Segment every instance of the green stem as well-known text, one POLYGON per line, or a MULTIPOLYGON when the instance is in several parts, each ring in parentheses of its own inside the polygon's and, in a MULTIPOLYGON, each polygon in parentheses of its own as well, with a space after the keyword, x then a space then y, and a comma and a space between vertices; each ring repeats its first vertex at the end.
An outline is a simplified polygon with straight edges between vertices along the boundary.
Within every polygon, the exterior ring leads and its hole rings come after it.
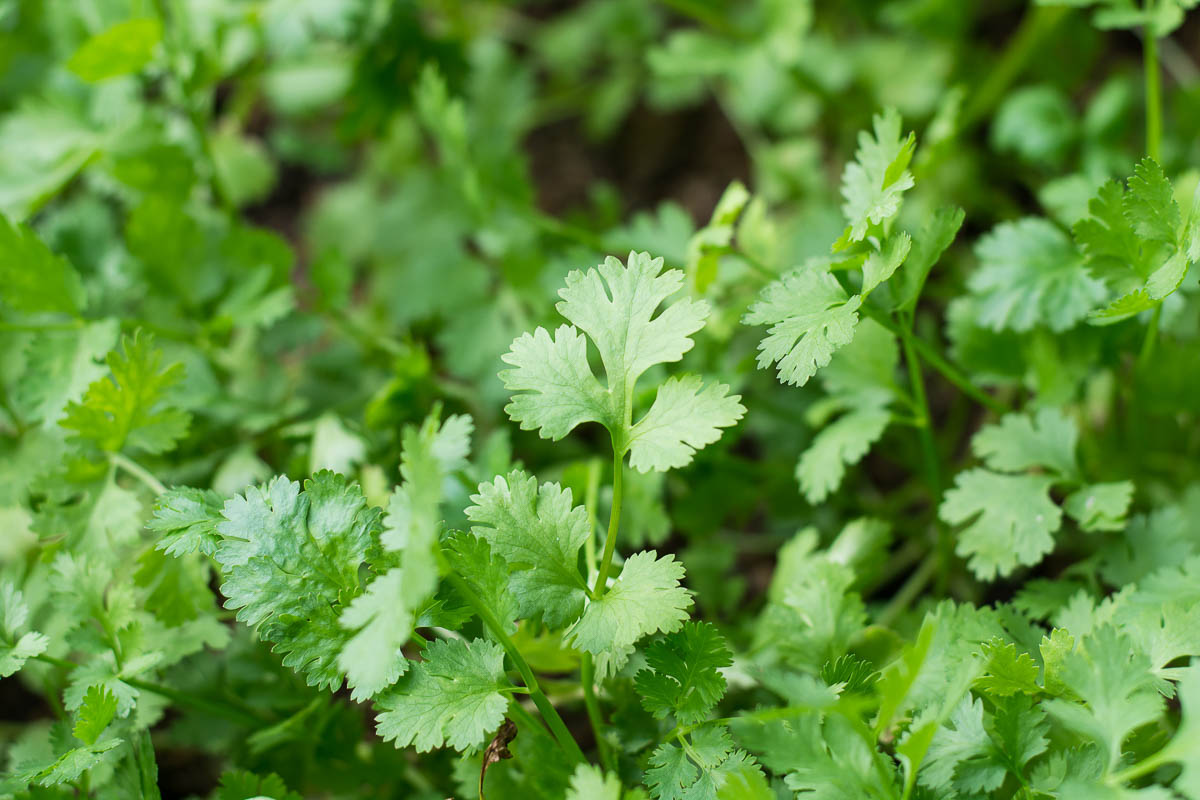
POLYGON ((1178 760, 1172 749, 1173 742, 1162 749, 1148 757, 1118 772, 1111 774, 1105 779, 1110 786, 1119 786, 1141 777, 1150 773, 1167 763, 1178 760))
POLYGON ((555 708, 541 689, 534 673, 506 632, 502 624, 492 611, 476 594, 468 582, 452 570, 447 570, 446 578, 469 604, 501 645, 518 670, 533 702, 563 750, 574 763, 587 763, 584 755, 555 708))
POLYGON ((1161 164, 1162 116, 1161 84, 1158 57, 1158 42, 1154 32, 1147 26, 1143 31, 1143 60, 1145 88, 1146 140, 1146 155, 1161 164))
POLYGON ((944 562, 939 551, 938 557, 925 559, 904 583, 874 622, 881 627, 888 627, 912 602, 923 590, 936 573, 942 573, 941 567, 944 562))
POLYGON ((964 131, 985 118, 1007 93, 1010 86, 1021 74, 1040 48, 1043 39, 1068 12, 1068 6, 1032 5, 1009 42, 1002 56, 988 72, 988 78, 972 94, 972 99, 963 112, 958 131, 964 131))
POLYGON ((598 599, 605 593, 608 576, 615 549, 623 496, 623 459, 618 449, 614 447, 613 470, 613 488, 612 505, 605 544, 595 584, 593 588, 593 596, 598 599))
POLYGON ((948 581, 952 554, 949 530, 936 519, 936 507, 942 493, 939 459, 932 433, 932 422, 920 360, 917 356, 912 332, 901 327, 903 333, 901 337, 918 419, 917 431, 928 483, 937 534, 938 570, 938 586, 940 592, 944 592, 948 581))
POLYGON ((168 0, 154 0, 154 6, 162 24, 163 32, 163 45, 167 62, 167 72, 176 87, 184 113, 192 133, 196 139, 209 174, 210 186, 223 211, 231 215, 235 210, 232 199, 225 190, 218 173, 215 156, 206 129, 206 122, 193 98, 190 88, 178 69, 178 53, 176 37, 172 24, 172 14, 168 12, 167 6, 168 0))
POLYGON ((109 453, 109 459, 111 463, 142 483, 157 495, 161 495, 167 492, 167 487, 151 473, 139 464, 120 453, 109 453))
MULTIPOLYGON (((923 361, 936 370, 947 380, 977 402, 998 414, 1007 413, 1010 409, 1003 403, 990 395, 977 385, 958 368, 938 353, 934 347, 914 334, 910 334, 911 343, 917 354, 923 361)), ((903 339, 906 335, 902 328, 886 314, 865 303, 861 308, 864 314, 882 325, 895 335, 903 339)))
MULTIPOLYGON (((212 700, 168 687, 163 685, 134 678, 120 677, 121 681, 129 686, 161 696, 181 706, 250 727, 257 728, 269 722, 249 712, 222 702, 212 700)), ((43 654, 35 657, 38 661, 69 670, 75 669, 80 665, 67 660, 43 654)))
POLYGON ((1138 366, 1143 367, 1148 364, 1153 355, 1157 340, 1162 307, 1161 301, 1154 309, 1149 323, 1146 332, 1138 358, 1138 366))
POLYGON ((585 507, 588 517, 588 537, 585 543, 585 561, 588 574, 588 581, 594 580, 597 570, 595 535, 599 486, 602 468, 602 462, 597 458, 589 459, 587 471, 587 480, 585 492, 585 507))
POLYGON ((581 661, 581 682, 585 705, 602 765, 609 771, 616 771, 616 765, 610 748, 602 732, 604 723, 602 713, 595 691, 595 676, 594 659, 591 653, 584 652, 581 661))

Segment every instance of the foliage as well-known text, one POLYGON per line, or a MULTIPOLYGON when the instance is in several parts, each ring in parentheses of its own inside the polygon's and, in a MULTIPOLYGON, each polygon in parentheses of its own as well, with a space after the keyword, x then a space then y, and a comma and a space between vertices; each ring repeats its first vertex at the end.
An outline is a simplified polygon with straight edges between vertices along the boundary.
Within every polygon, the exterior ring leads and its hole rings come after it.
POLYGON ((482 800, 1008 800, 1200 797, 1200 379, 1197 367, 1200 241, 1200 119, 1193 0, 1045 0, 983 4, 928 0, 823 5, 799 0, 535 3, 234 0, 67 3, 0 3, 0 798, 478 798, 482 800))

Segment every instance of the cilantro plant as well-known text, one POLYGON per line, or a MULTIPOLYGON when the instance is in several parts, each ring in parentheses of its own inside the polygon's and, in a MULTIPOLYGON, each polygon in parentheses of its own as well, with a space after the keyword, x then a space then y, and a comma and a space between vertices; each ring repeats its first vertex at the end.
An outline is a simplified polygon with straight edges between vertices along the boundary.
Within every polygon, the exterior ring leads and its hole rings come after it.
POLYGON ((247 0, 0 3, 0 713, 0 800, 56 798, 403 798, 479 800, 1078 800, 1200 800, 1200 291, 1200 71, 1192 0, 1046 0, 985 5, 932 0, 861 4, 592 0, 569 4, 247 0))

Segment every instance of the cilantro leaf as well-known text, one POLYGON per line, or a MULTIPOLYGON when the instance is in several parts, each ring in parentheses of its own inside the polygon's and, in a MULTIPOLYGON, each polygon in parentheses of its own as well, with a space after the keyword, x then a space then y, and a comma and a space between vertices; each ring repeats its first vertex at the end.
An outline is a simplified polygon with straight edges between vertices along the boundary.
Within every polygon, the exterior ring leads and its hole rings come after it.
POLYGON ((557 441, 583 422, 599 422, 607 428, 618 457, 633 450, 632 463, 640 470, 665 470, 689 463, 696 449, 717 440, 717 429, 735 424, 744 411, 737 396, 728 397, 728 387, 716 383, 703 392, 692 378, 670 380, 660 387, 654 404, 638 424, 632 422, 634 388, 638 379, 653 365, 678 361, 694 346, 690 336, 701 328, 708 313, 707 303, 686 298, 677 300, 655 316, 659 306, 683 287, 684 275, 678 270, 663 271, 663 259, 651 259, 647 253, 630 253, 626 266, 610 256, 597 268, 568 274, 558 311, 576 327, 562 325, 552 337, 543 327, 519 337, 502 360, 514 367, 499 374, 507 389, 516 393, 505 411, 526 430, 538 430, 542 437, 557 441), (588 365, 586 340, 578 331, 585 332, 598 349, 607 382, 602 387, 588 365), (695 419, 679 412, 696 413, 695 419))
POLYGON ((998 423, 985 426, 972 439, 972 451, 992 469, 1004 472, 1018 472, 1034 467, 1044 467, 1067 479, 1076 477, 1078 471, 1075 455, 1078 433, 1075 423, 1058 409, 1042 408, 1032 417, 1020 413, 1007 414, 998 423))
POLYGON ((115 453, 127 448, 139 449, 152 454, 167 451, 186 434, 191 418, 189 413, 170 406, 166 401, 167 392, 183 379, 183 366, 178 362, 162 368, 163 353, 154 347, 153 338, 146 333, 123 338, 121 352, 112 351, 106 360, 112 375, 91 384, 81 402, 71 402, 60 425, 76 432, 79 438, 93 443, 102 450, 115 453))
POLYGON ((914 185, 914 178, 907 168, 912 158, 916 144, 915 134, 911 133, 902 138, 901 118, 897 110, 889 108, 873 117, 873 135, 865 131, 859 132, 856 159, 845 166, 842 179, 843 211, 849 223, 843 239, 849 242, 863 241, 871 225, 878 225, 895 215, 899 209, 903 193, 914 185))
POLYGON ((377 731, 385 741, 394 741, 397 747, 414 746, 419 753, 446 746, 461 750, 480 745, 503 721, 509 702, 503 691, 511 688, 504 674, 504 652, 499 644, 486 641, 438 640, 431 643, 424 652, 425 660, 415 664, 407 676, 378 700, 377 731))
POLYGON ((998 638, 983 644, 982 653, 986 660, 985 673, 975 681, 976 688, 986 693, 993 698, 1010 696, 1018 693, 1035 694, 1041 690, 1038 680, 1039 670, 1038 665, 1028 653, 1018 652, 1016 644, 998 638))
POLYGON ((954 487, 947 491, 939 508, 939 518, 950 524, 972 523, 960 533, 956 552, 969 560, 969 567, 982 580, 993 580, 996 575, 1007 576, 1018 566, 1034 564, 1054 548, 1053 534, 1061 524, 1062 510, 1051 501, 1048 492, 1054 480, 1042 475, 1003 475, 983 469, 974 469, 958 474, 954 487))
POLYGON ((238 620, 257 629, 260 637, 284 655, 283 664, 303 673, 311 685, 334 689, 343 679, 336 659, 346 637, 337 617, 344 599, 358 584, 358 571, 379 525, 379 509, 368 508, 360 489, 334 473, 320 472, 305 482, 304 488, 280 475, 262 488, 254 487, 226 502, 218 531, 222 538, 215 555, 223 570, 222 592, 226 597, 226 608, 236 609, 238 620))
POLYGON ((633 554, 626 560, 620 575, 603 596, 588 603, 579 619, 568 629, 566 639, 571 646, 598 655, 603 653, 614 654, 619 658, 644 636, 660 631, 668 633, 678 630, 687 618, 691 602, 690 593, 678 584, 684 575, 683 567, 670 554, 659 558, 654 550, 633 554))
POLYGON ((488 541, 494 551, 513 568, 511 583, 521 617, 540 617, 551 627, 561 627, 576 620, 582 612, 588 588, 578 568, 579 551, 589 534, 586 510, 581 507, 573 507, 571 491, 553 483, 545 483, 539 488, 535 477, 516 469, 507 476, 498 476, 491 482, 482 483, 466 513, 474 534, 488 541))
POLYGON ((662 471, 685 466, 690 463, 696 451, 719 440, 722 428, 735 425, 745 412, 738 395, 728 395, 729 387, 719 383, 712 383, 705 387, 700 376, 689 375, 681 377, 672 376, 661 385, 649 410, 629 431, 630 465, 641 472, 662 471))
POLYGON ((85 304, 85 296, 79 276, 69 262, 53 253, 27 226, 11 222, 0 213, 0 301, 14 310, 25 312, 55 312, 78 315, 85 304))
POLYGON ((43 653, 51 641, 41 633, 27 630, 29 607, 22 592, 10 583, 0 583, 0 678, 7 678, 20 670, 26 661, 43 653))
POLYGON ((1122 744, 1135 729, 1155 719, 1162 709, 1162 697, 1154 690, 1149 658, 1113 627, 1106 625, 1080 640, 1076 648, 1065 653, 1060 678, 1083 703, 1062 699, 1049 699, 1044 704, 1046 711, 1066 728, 1098 744, 1109 768, 1120 762, 1122 744))
POLYGON ((24 418, 51 426, 60 420, 69 402, 78 402, 90 384, 104 377, 106 369, 101 361, 117 343, 119 331, 117 319, 84 323, 81 327, 69 330, 50 330, 38 333, 31 341, 25 353, 29 366, 12 395, 24 418))
POLYGON ((833 275, 811 268, 806 268, 792 272, 764 289, 760 300, 751 307, 743 319, 744 324, 771 326, 759 346, 758 366, 762 369, 777 363, 779 379, 785 383, 802 386, 822 367, 828 365, 835 350, 849 343, 854 335, 862 299, 859 295, 849 297, 833 275))
POLYGON ((895 282, 897 302, 896 309, 900 311, 910 311, 915 307, 928 275, 959 232, 965 218, 965 213, 961 208, 943 207, 936 210, 914 238, 912 248, 895 282))
POLYGON ((717 798, 729 778, 740 780, 746 770, 761 773, 761 769, 749 754, 735 747, 727 729, 722 726, 712 726, 692 732, 690 744, 685 748, 670 742, 662 744, 651 754, 645 780, 655 800, 690 800, 694 798, 717 798))
POLYGON ((215 800, 244 800, 255 797, 271 798, 271 800, 301 800, 300 795, 289 791, 282 779, 274 773, 262 776, 246 771, 229 771, 221 774, 220 783, 217 789, 215 800))
POLYGON ((1134 491, 1134 485, 1128 481, 1087 485, 1076 490, 1066 497, 1063 507, 1067 514, 1076 520, 1084 531, 1117 531, 1123 529, 1126 523, 1125 519, 1134 491))
POLYGON ((901 232, 887 238, 880 249, 870 252, 862 265, 863 279, 861 294, 865 297, 882 283, 890 278, 901 266, 909 254, 912 244, 912 239, 907 233, 901 232))
POLYGON ((502 371, 499 376, 507 389, 517 393, 504 409, 511 419, 520 423, 522 430, 538 430, 543 437, 557 441, 583 422, 597 422, 610 426, 618 423, 613 418, 612 400, 588 367, 586 338, 568 324, 558 328, 553 337, 543 328, 524 334, 513 342, 510 351, 501 358, 515 369, 502 371))
POLYGON ((859 407, 854 407, 819 432, 801 456, 796 467, 796 476, 802 492, 811 504, 821 503, 841 484, 848 466, 858 463, 882 436, 892 417, 889 410, 868 400, 859 407))
POLYGON ((92 686, 87 690, 82 703, 77 712, 77 720, 73 730, 74 736, 89 746, 94 745, 117 713, 117 699, 110 690, 102 686, 92 686))
POLYGON ((653 365, 678 361, 694 346, 690 336, 701 328, 709 311, 707 303, 686 298, 674 302, 655 317, 658 306, 682 288, 685 276, 678 270, 662 271, 663 259, 650 259, 649 253, 631 253, 626 266, 610 256, 597 268, 583 272, 576 270, 567 275, 566 287, 558 292, 563 299, 555 306, 565 318, 588 336, 598 349, 609 383, 609 391, 620 401, 621 391, 628 391, 645 371, 653 365))
POLYGON ((620 800, 622 793, 621 783, 617 776, 603 771, 598 767, 587 764, 579 764, 571 777, 570 785, 565 800, 620 800))
POLYGON ((686 622, 682 628, 650 644, 644 651, 648 668, 638 672, 635 681, 644 708, 660 720, 670 713, 674 713, 680 725, 690 725, 702 721, 725 693, 726 680, 719 670, 732 664, 731 654, 725 641, 715 627, 708 623, 686 622))
POLYGON ((1087 273, 1070 240, 1059 228, 1045 219, 1030 217, 996 226, 976 244, 975 251, 981 267, 969 278, 968 287, 978 299, 979 324, 997 332, 1007 330, 1023 332, 1042 324, 1057 332, 1068 330, 1085 317, 1105 296, 1104 285, 1087 273))
POLYGON ((146 527, 161 534, 155 547, 174 557, 196 552, 209 556, 215 555, 220 539, 217 528, 221 518, 223 500, 217 492, 186 487, 175 487, 159 497, 155 505, 154 515, 146 527))

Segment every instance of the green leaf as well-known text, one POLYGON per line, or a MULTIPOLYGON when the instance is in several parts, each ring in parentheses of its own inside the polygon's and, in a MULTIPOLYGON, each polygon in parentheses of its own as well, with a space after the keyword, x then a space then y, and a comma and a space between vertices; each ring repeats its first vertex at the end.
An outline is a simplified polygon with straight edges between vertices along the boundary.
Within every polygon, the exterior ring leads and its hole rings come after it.
POLYGON ((1042 324, 1056 332, 1068 330, 1085 317, 1105 296, 1104 285, 1087 274, 1070 239, 1052 223, 1044 219, 1031 217, 998 225, 976 243, 975 252, 981 266, 968 280, 969 289, 979 300, 979 324, 995 331, 1013 330, 1021 333, 1042 324))
POLYGON ((630 253, 626 266, 610 256, 596 269, 568 273, 566 287, 558 292, 563 299, 555 306, 567 320, 586 333, 598 349, 608 380, 608 388, 620 404, 622 392, 630 391, 638 378, 652 365, 679 361, 693 346, 690 336, 702 327, 709 310, 707 303, 686 298, 675 301, 655 317, 658 306, 682 288, 685 276, 678 270, 662 271, 663 259, 650 259, 648 253, 630 253))
POLYGON ((1043 475, 1003 475, 983 469, 974 469, 958 474, 954 487, 947 491, 939 508, 939 518, 952 525, 971 523, 960 532, 956 553, 969 559, 968 566, 980 580, 992 580, 997 576, 1008 576, 1017 566, 1037 564, 1054 546, 1053 534, 1061 524, 1062 510, 1050 500, 1048 491, 1054 480, 1043 475))
POLYGON ((104 377, 107 370, 102 359, 118 344, 119 322, 113 318, 100 321, 85 323, 78 329, 40 332, 31 341, 26 353, 29 366, 13 393, 13 399, 25 419, 56 427, 69 403, 78 402, 92 383, 104 377))
POLYGON ((1038 682, 1039 666, 1028 653, 1018 652, 1016 644, 998 638, 984 644, 982 652, 986 660, 985 674, 976 680, 975 687, 993 697, 1006 697, 1020 693, 1033 695, 1042 690, 1038 682))
POLYGON ((622 657, 643 637, 659 631, 668 633, 678 630, 687 618, 691 602, 690 593, 678 584, 684 575, 684 568, 670 554, 659 558, 654 550, 633 554, 626 560, 620 575, 603 596, 588 603, 581 617, 567 630, 567 643, 576 648, 598 655, 604 653, 622 657))
POLYGON ((51 251, 29 227, 9 221, 4 215, 0 215, 0 301, 14 310, 25 312, 55 312, 78 315, 87 301, 78 275, 70 263, 51 251))
POLYGON ((900 114, 890 107, 873 118, 873 135, 865 131, 859 132, 855 161, 846 164, 842 179, 843 211, 850 225, 842 238, 850 242, 862 241, 871 225, 878 225, 897 214, 903 193, 914 185, 913 175, 907 170, 917 143, 914 133, 902 138, 900 114))
POLYGON ((156 501, 153 518, 145 526, 161 535, 155 547, 174 557, 196 552, 209 556, 215 555, 220 539, 217 528, 221 520, 221 512, 224 501, 217 492, 186 487, 177 487, 160 496, 156 501))
POLYGON ((729 387, 715 382, 705 387, 700 376, 689 375, 681 377, 672 376, 661 385, 649 410, 630 430, 629 439, 630 465, 641 472, 662 471, 685 466, 690 463, 696 451, 718 440, 722 429, 736 424, 745 412, 738 395, 728 395, 729 387))
POLYGON ((117 698, 104 686, 92 686, 87 690, 82 704, 77 712, 77 718, 73 731, 74 736, 89 746, 93 746, 115 716, 117 709, 117 698))
POLYGON ((759 346, 758 366, 762 369, 777 363, 779 379, 784 383, 802 386, 822 367, 828 365, 834 352, 852 340, 859 317, 857 312, 863 300, 860 295, 849 297, 833 275, 815 269, 807 268, 792 272, 764 289, 760 300, 751 307, 743 319, 744 324, 771 326, 759 346))
POLYGON ((1013 413, 1005 415, 999 422, 982 428, 972 439, 972 451, 992 469, 1004 472, 1019 472, 1035 467, 1043 467, 1066 479, 1075 478, 1078 472, 1075 453, 1079 433, 1074 421, 1055 408, 1042 408, 1032 417, 1026 414, 1013 413))
POLYGON ((606 773, 598 767, 588 764, 579 764, 572 775, 569 788, 565 800, 621 800, 622 788, 619 778, 611 773, 606 773))
POLYGON ((397 747, 414 746, 418 752, 424 752, 447 745, 459 750, 480 746, 503 721, 510 700, 502 692, 510 687, 504 673, 504 652, 499 644, 486 641, 438 640, 431 643, 424 652, 425 660, 415 664, 409 674, 378 701, 377 732, 386 741, 394 741, 397 747))
POLYGON ((167 394, 184 376, 183 364, 175 363, 162 368, 163 353, 154 347, 153 338, 146 333, 123 338, 121 352, 113 351, 108 355, 107 362, 111 375, 91 384, 81 402, 70 402, 61 426, 76 431, 79 438, 93 443, 102 450, 114 453, 130 448, 154 454, 170 450, 187 432, 191 415, 168 404, 167 394))
POLYGON ((892 417, 889 409, 866 402, 861 407, 853 408, 819 432, 801 456, 796 468, 796 477, 807 500, 814 505, 824 501, 842 482, 847 467, 858 463, 882 436, 892 417))
POLYGON ((907 233, 900 232, 889 237, 879 250, 872 251, 865 260, 862 267, 863 273, 863 284, 861 293, 864 298, 874 289, 887 280, 900 268, 909 254, 913 241, 907 233))
POLYGON ((260 637, 284 655, 283 664, 303 673, 310 685, 335 689, 343 680, 337 657, 348 636, 337 619, 345 601, 356 593, 359 569, 379 527, 379 509, 368 508, 360 489, 334 473, 320 472, 305 482, 304 488, 280 475, 263 488, 252 488, 226 502, 218 531, 222 538, 215 554, 225 577, 220 589, 226 597, 226 608, 236 609, 238 620, 257 629, 260 637))
POLYGON ((1063 507, 1067 514, 1074 518, 1084 531, 1119 531, 1125 527, 1127 515, 1134 491, 1134 483, 1127 481, 1088 485, 1076 490, 1066 497, 1063 507))
POLYGON ((52 787, 74 782, 87 771, 107 761, 113 761, 115 756, 107 755, 125 743, 121 738, 111 738, 90 746, 70 749, 57 756, 53 756, 49 759, 17 764, 14 773, 14 780, 23 787, 32 784, 43 787, 52 787))
POLYGON ((690 745, 686 749, 670 742, 662 744, 651 754, 644 779, 653 797, 659 800, 713 800, 726 795, 720 794, 731 777, 740 783, 745 781, 744 774, 748 771, 761 773, 761 768, 744 750, 735 749, 727 728, 712 726, 692 732, 690 745))
POLYGON ((689 463, 695 450, 717 439, 717 429, 736 423, 743 411, 737 396, 727 397, 728 387, 718 384, 702 392, 692 378, 669 380, 660 387, 655 403, 637 425, 632 420, 634 390, 637 380, 653 365, 678 361, 694 346, 690 336, 702 327, 709 310, 706 303, 688 298, 677 300, 655 316, 659 306, 683 287, 684 275, 678 270, 663 271, 663 259, 631 252, 626 266, 610 256, 597 269, 570 272, 556 309, 576 327, 562 325, 552 337, 543 327, 519 337, 502 360, 515 368, 499 373, 507 389, 517 393, 505 411, 526 430, 538 430, 542 437, 557 441, 583 422, 599 422, 608 428, 617 456, 624 456, 638 441, 632 459, 638 470, 664 470, 689 463), (586 342, 579 329, 596 345, 607 378, 602 387, 588 364, 586 342), (678 413, 682 410, 699 415, 695 421, 678 413))
POLYGON ((251 798, 268 798, 272 800, 301 800, 300 794, 289 791, 281 778, 274 773, 262 777, 249 771, 227 771, 221 775, 220 784, 216 791, 215 800, 247 800, 251 798))
POLYGON ((1181 221, 1180 209, 1174 198, 1173 190, 1160 165, 1151 158, 1145 158, 1135 166, 1134 173, 1127 182, 1128 192, 1123 199, 1123 211, 1135 234, 1144 239, 1156 240, 1172 244, 1177 243, 1181 221))
POLYGON ((587 514, 583 507, 573 507, 571 491, 553 483, 545 483, 539 489, 536 478, 516 469, 507 476, 498 476, 491 482, 482 483, 465 515, 473 524, 472 533, 488 541, 494 551, 512 567, 511 585, 521 618, 540 617, 552 628, 562 627, 576 620, 582 612, 588 588, 578 568, 579 551, 589 534, 587 514))
POLYGON ((910 311, 914 309, 929 274, 957 235, 965 218, 965 211, 956 207, 942 207, 937 209, 914 238, 912 248, 899 273, 899 278, 893 282, 897 299, 896 309, 900 311, 910 311))
POLYGON ((149 63, 162 38, 162 26, 157 18, 135 18, 118 23, 86 40, 71 57, 67 63, 68 68, 85 81, 94 83, 111 78, 138 72, 149 63))
POLYGON ((50 644, 50 640, 41 633, 27 630, 29 609, 22 592, 9 582, 0 583, 0 667, 0 678, 7 678, 21 669, 27 660, 42 654, 50 644))
POLYGON ((956 775, 969 771, 974 772, 971 791, 988 792, 999 788, 1004 778, 1005 768, 985 764, 992 748, 992 743, 984 727, 982 701, 975 700, 968 695, 956 707, 947 723, 938 728, 931 741, 919 773, 919 783, 933 789, 952 789, 956 782, 956 775))
POLYGON ((1123 743, 1133 731, 1155 719, 1162 710, 1163 700, 1155 690, 1150 659, 1127 638, 1107 624, 1081 639, 1075 649, 1064 653, 1060 678, 1083 703, 1062 699, 1050 699, 1043 704, 1046 711, 1068 730, 1098 744, 1110 769, 1120 762, 1123 743))
POLYGON ((509 352, 501 358, 515 368, 498 373, 506 389, 517 393, 504 409, 513 421, 519 422, 522 430, 536 430, 545 438, 557 441, 583 422, 598 422, 607 426, 619 424, 613 417, 612 399, 593 374, 588 364, 586 338, 570 325, 561 325, 553 336, 543 328, 524 334, 513 342, 509 352))
POLYGON ((378 576, 343 609, 338 621, 342 628, 351 632, 337 656, 337 666, 344 672, 354 700, 363 700, 379 693, 407 671, 408 661, 401 650, 413 633, 416 617, 438 588, 438 564, 434 553, 440 529, 440 508, 445 477, 465 466, 473 424, 468 416, 454 415, 439 423, 436 409, 420 426, 405 426, 401 462, 402 484, 392 492, 379 541, 387 548, 400 551, 400 564, 378 576))
POLYGON ((732 664, 732 656, 724 639, 714 626, 708 623, 686 622, 682 628, 645 647, 645 655, 648 668, 637 673, 635 682, 643 707, 660 720, 673 712, 680 725, 691 725, 703 720, 725 693, 726 680, 719 670, 732 664))

